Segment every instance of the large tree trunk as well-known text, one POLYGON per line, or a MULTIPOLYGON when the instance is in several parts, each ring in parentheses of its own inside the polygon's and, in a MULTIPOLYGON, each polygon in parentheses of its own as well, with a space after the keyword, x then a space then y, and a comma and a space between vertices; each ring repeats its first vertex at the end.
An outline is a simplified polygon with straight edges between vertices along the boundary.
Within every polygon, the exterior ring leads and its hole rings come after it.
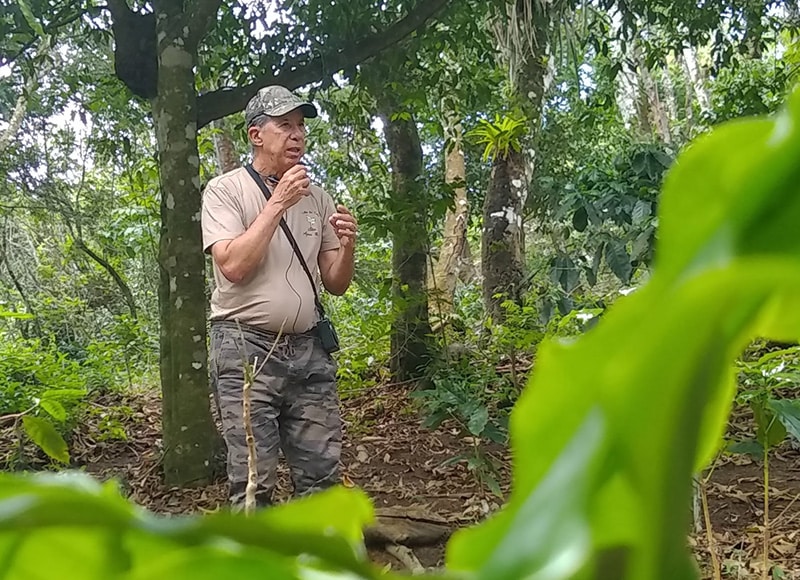
POLYGON ((466 171, 464 154, 462 145, 463 137, 463 130, 457 119, 450 115, 444 124, 445 140, 445 182, 454 187, 454 209, 447 211, 444 228, 443 239, 438 259, 433 268, 433 287, 432 298, 435 303, 434 312, 445 316, 452 312, 457 280, 470 277, 472 266, 470 258, 470 250, 467 238, 467 225, 469 217, 469 207, 466 194, 466 171))
POLYGON ((382 108, 386 139, 390 154, 393 194, 392 205, 395 211, 395 225, 392 231, 392 243, 393 295, 395 311, 391 337, 391 361, 390 368, 394 380, 400 382, 420 377, 430 359, 430 332, 426 280, 428 239, 425 198, 421 183, 423 161, 419 135, 413 119, 394 117, 395 108, 386 103, 382 108))
POLYGON ((525 161, 522 154, 512 151, 507 158, 497 157, 493 166, 490 185, 485 198, 483 213, 483 230, 481 250, 481 257, 483 280, 483 297, 488 315, 496 322, 504 320, 504 312, 501 305, 504 300, 521 301, 521 285, 523 277, 522 229, 522 208, 524 201, 525 179, 525 161))
POLYGON ((163 463, 165 478, 169 485, 203 484, 210 481, 214 467, 213 461, 218 441, 210 410, 207 365, 204 256, 201 249, 199 159, 196 137, 197 125, 195 82, 193 68, 195 57, 185 29, 176 24, 180 22, 179 5, 165 3, 164 7, 157 7, 158 59, 158 95, 152 102, 160 160, 162 230, 160 244, 161 283, 160 288, 161 346, 160 366, 163 401, 163 463))

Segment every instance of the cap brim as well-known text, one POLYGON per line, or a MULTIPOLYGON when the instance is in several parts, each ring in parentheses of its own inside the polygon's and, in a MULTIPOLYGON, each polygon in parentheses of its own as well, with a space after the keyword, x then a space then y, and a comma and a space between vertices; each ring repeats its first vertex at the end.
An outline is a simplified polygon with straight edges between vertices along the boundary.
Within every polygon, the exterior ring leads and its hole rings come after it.
POLYGON ((294 103, 290 103, 276 109, 269 115, 272 116, 282 116, 296 109, 301 109, 305 118, 316 118, 318 114, 316 107, 310 103, 305 102, 300 104, 294 103))

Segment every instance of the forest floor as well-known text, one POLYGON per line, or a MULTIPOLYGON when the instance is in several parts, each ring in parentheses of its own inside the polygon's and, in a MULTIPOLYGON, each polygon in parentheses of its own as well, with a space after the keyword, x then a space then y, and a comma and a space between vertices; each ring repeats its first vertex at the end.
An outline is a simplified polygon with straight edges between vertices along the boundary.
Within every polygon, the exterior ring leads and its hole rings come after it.
MULTIPOLYGON (((459 430, 448 423, 433 431, 421 427, 417 413, 406 388, 377 387, 342 402, 346 429, 342 463, 345 485, 360 486, 370 497, 384 522, 396 517, 401 526, 394 540, 411 546, 386 550, 376 547, 369 551, 375 561, 398 568, 418 566, 437 567, 443 564, 445 542, 453 530, 475 523, 500 507, 502 501, 483 487, 463 462, 446 464, 453 456, 474 451, 473 442, 460 436, 459 430), (424 533, 404 532, 420 524, 424 533)), ((157 392, 108 395, 92 404, 90 419, 77 428, 70 445, 74 465, 101 478, 117 477, 133 501, 163 514, 181 514, 218 509, 225 504, 227 491, 223 477, 213 485, 195 489, 166 488, 160 474, 160 401, 157 392)), ((716 463, 706 487, 713 542, 724 579, 760 578, 763 559, 763 465, 744 456, 726 456, 716 463)), ((770 578, 800 578, 800 454, 787 443, 772 453, 769 472, 770 562, 781 570, 774 570, 770 578)), ((714 578, 706 530, 702 527, 687 538, 704 569, 704 578, 714 578)), ((509 493, 510 461, 507 451, 497 446, 484 449, 498 466, 501 491, 509 493)), ((736 434, 751 430, 751 418, 744 414, 733 416, 730 430, 736 434)), ((285 500, 290 494, 288 472, 282 464, 276 499, 285 500)), ((14 433, 0 435, 0 458, 9 457, 14 433)))

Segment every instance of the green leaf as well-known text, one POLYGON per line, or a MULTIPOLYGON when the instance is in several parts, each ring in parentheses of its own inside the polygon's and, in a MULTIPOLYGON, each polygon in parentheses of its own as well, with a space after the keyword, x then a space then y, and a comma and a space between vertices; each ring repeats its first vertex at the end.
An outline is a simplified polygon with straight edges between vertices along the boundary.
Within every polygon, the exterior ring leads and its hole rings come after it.
POLYGON ((374 517, 372 506, 367 496, 359 490, 349 490, 342 487, 334 487, 319 493, 261 511, 255 516, 262 522, 268 524, 276 529, 282 529, 288 532, 318 533, 322 535, 335 534, 349 541, 354 548, 360 547, 363 537, 362 531, 365 526, 373 523, 374 517))
MULTIPOLYGON (((549 340, 540 344, 530 382, 510 416, 514 478, 511 497, 505 509, 479 528, 457 533, 448 552, 448 561, 463 571, 497 562, 496 577, 503 577, 512 565, 522 577, 558 578, 570 577, 546 567, 546 559, 535 569, 524 569, 515 556, 527 549, 531 559, 543 557, 542 541, 515 528, 529 501, 550 477, 589 414, 596 409, 606 429, 584 442, 598 447, 595 463, 603 466, 602 475, 588 467, 557 491, 569 495, 587 479, 586 497, 572 496, 575 513, 562 514, 561 521, 589 522, 592 553, 599 559, 612 552, 617 554, 614 571, 599 576, 620 579, 681 580, 698 577, 685 545, 693 473, 705 466, 719 449, 736 390, 733 361, 755 335, 791 341, 800 329, 800 238, 794 234, 800 213, 800 91, 787 106, 791 116, 768 121, 750 121, 721 126, 686 149, 668 176, 659 206, 660 232, 652 276, 634 293, 617 301, 593 328, 570 342, 549 340), (517 551, 498 549, 511 542, 518 543, 517 551)), ((566 554, 582 555, 571 543, 574 534, 557 542, 566 554)), ((539 505, 546 514, 550 502, 560 502, 555 492, 539 505)), ((534 522, 538 516, 529 511, 525 521, 534 522)), ((623 252, 606 251, 607 259, 623 252)))
POLYGON ((500 520, 495 520, 482 528, 457 532, 448 547, 447 564, 455 570, 479 570, 476 577, 499 580, 535 577, 536 572, 547 570, 545 578, 556 580, 569 578, 582 567, 588 555, 590 546, 589 528, 583 511, 601 439, 603 423, 600 413, 594 412, 588 416, 540 484, 513 511, 513 515, 500 520))
POLYGON ((727 446, 727 451, 731 453, 747 455, 756 460, 762 460, 764 456, 764 449, 761 443, 755 439, 732 442, 727 446))
POLYGON ((41 418, 27 415, 23 417, 23 426, 28 437, 50 457, 62 463, 68 464, 70 460, 67 445, 62 437, 50 422, 41 418))
POLYGON ((2 310, 0 310, 0 318, 10 318, 24 320, 29 320, 35 318, 32 314, 26 313, 20 313, 2 310))
POLYGON ((587 210, 585 206, 581 206, 573 215, 572 220, 573 227, 579 232, 584 232, 588 224, 588 214, 587 210))
POLYGON ((605 257, 608 265, 612 271, 623 283, 627 284, 631 281, 632 269, 630 261, 630 257, 625 247, 624 243, 618 240, 612 240, 607 243, 605 250, 605 257))
POLYGON ((31 9, 26 0, 17 0, 20 9, 27 23, 39 37, 43 37, 45 34, 42 25, 35 17, 31 9))
POLYGON ((486 406, 480 405, 469 417, 467 425, 470 432, 473 436, 480 437, 487 424, 489 417, 489 412, 486 406))
POLYGON ((41 396, 41 400, 72 401, 80 400, 88 394, 85 390, 77 389, 52 389, 44 392, 41 396))
POLYGON ((55 419, 63 423, 66 420, 67 414, 65 409, 61 403, 56 400, 44 398, 40 400, 39 406, 55 419))
POLYGON ((217 580, 223 578, 268 578, 278 580, 294 580, 300 578, 285 561, 263 551, 247 550, 242 551, 232 546, 227 549, 221 548, 202 548, 184 551, 168 552, 165 557, 157 558, 153 561, 138 567, 135 573, 128 576, 128 580, 149 580, 157 578, 204 580, 217 580))
POLYGON ((776 415, 766 404, 766 400, 758 398, 750 400, 750 405, 754 415, 757 428, 757 433, 756 437, 758 441, 764 448, 769 449, 779 444, 785 439, 787 432, 786 428, 776 415))
POLYGON ((647 201, 639 199, 635 204, 631 216, 633 225, 640 225, 650 216, 652 209, 652 204, 647 201))
POLYGON ((770 408, 789 434, 800 442, 800 400, 770 399, 768 403, 770 408))

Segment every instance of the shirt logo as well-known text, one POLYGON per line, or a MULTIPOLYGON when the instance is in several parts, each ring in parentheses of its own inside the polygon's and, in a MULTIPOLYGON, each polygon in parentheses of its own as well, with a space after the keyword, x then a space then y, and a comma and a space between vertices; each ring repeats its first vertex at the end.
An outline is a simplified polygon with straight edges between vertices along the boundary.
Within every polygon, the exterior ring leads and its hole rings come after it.
POLYGON ((317 222, 318 216, 312 212, 308 210, 304 212, 308 225, 305 231, 304 230, 304 235, 308 237, 315 237, 319 236, 319 232, 317 226, 317 222))

